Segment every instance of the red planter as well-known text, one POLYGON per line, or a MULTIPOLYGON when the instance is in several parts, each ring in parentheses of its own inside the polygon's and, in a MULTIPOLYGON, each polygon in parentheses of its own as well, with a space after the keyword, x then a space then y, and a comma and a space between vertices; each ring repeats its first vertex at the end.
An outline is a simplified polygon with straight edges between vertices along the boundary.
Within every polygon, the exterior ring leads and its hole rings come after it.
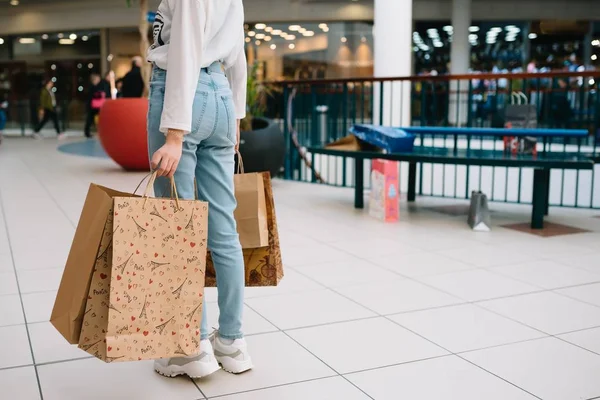
POLYGON ((101 144, 108 155, 125 170, 138 171, 146 171, 150 170, 149 163, 147 137, 147 122, 148 102, 147 98, 126 98, 106 101, 99 114, 98 133, 101 144))

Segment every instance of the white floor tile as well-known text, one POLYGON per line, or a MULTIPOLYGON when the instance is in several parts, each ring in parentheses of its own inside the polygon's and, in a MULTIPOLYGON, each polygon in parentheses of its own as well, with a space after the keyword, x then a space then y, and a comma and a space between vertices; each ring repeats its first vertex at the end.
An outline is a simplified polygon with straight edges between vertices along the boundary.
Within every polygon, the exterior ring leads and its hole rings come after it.
POLYGON ((359 373, 348 375, 347 378, 363 390, 373 398, 379 400, 396 400, 400 399, 421 400, 443 399, 454 400, 534 400, 534 397, 506 382, 455 356, 448 356, 359 373))
POLYGON ((597 252, 585 254, 574 254, 562 255, 554 258, 555 261, 565 265, 578 268, 582 268, 591 272, 600 273, 600 262, 597 260, 600 260, 600 252, 597 252))
POLYGON ((483 302, 479 304, 486 308, 549 334, 559 334, 593 327, 600 326, 600 308, 580 302, 552 292, 539 293, 483 302))
POLYGON ((438 253, 440 254, 477 267, 490 267, 507 265, 521 263, 537 259, 536 255, 529 252, 523 252, 513 251, 509 248, 498 246, 489 245, 485 244, 461 249, 441 251, 438 253))
POLYGON ((53 268, 63 268, 66 262, 69 250, 69 247, 61 246, 63 247, 54 247, 49 249, 32 251, 30 249, 15 250, 13 254, 14 258, 15 266, 17 270, 25 270, 53 268))
POLYGON ((14 272, 10 272, 0 273, 0 296, 4 295, 17 294, 19 292, 14 272))
POLYGON ((342 374, 407 362, 435 357, 448 354, 448 352, 407 330, 384 318, 367 319, 304 329, 287 331, 289 335, 335 370, 342 374), (365 343, 365 339, 369 343, 365 349, 357 344, 365 343))
POLYGON ((308 399, 313 400, 332 400, 336 399, 351 400, 367 400, 370 398, 342 377, 333 377, 294 384, 282 386, 221 397, 220 400, 304 400, 308 399))
POLYGON ((23 366, 33 364, 29 342, 25 325, 13 325, 15 326, 0 327, 0 368, 23 366))
POLYGON ((417 282, 406 279, 400 279, 394 281, 351 286, 335 289, 339 292, 370 309, 382 315, 392 314, 444 306, 462 303, 463 301, 450 295, 429 287, 417 282))
POLYGON ((367 259, 398 254, 404 254, 412 252, 417 252, 420 250, 413 246, 407 244, 401 240, 395 240, 387 238, 366 237, 362 237, 359 239, 348 240, 332 243, 332 246, 360 258, 367 259))
POLYGON ((296 267, 308 265, 312 265, 343 260, 348 260, 354 258, 351 254, 322 243, 317 243, 309 249, 302 247, 294 247, 286 249, 285 253, 282 253, 282 258, 284 266, 296 267))
POLYGON ((462 271, 440 275, 417 278, 418 280, 463 299, 469 301, 477 301, 510 296, 538 291, 541 290, 539 288, 519 281, 486 271, 482 269, 462 271))
POLYGON ((466 359, 503 378, 545 400, 588 399, 600 395, 600 356, 589 352, 555 338, 547 338, 463 354, 466 359))
MULTIPOLYGON (((253 335, 257 334, 277 331, 278 329, 247 306, 244 306, 243 315, 243 331, 245 335, 253 335)), ((206 310, 208 314, 208 325, 209 329, 218 328, 219 309, 217 303, 206 303, 206 310)))
MULTIPOLYGON (((575 299, 595 305, 600 307, 600 283, 595 283, 597 284, 592 284, 579 286, 557 290, 555 292, 575 299)), ((597 261, 600 262, 600 259, 597 261)))
POLYGON ((600 328, 592 328, 594 329, 589 329, 570 333, 557 336, 560 338, 574 344, 596 353, 600 355, 600 328))
POLYGON ((90 357, 89 354, 80 349, 75 345, 69 344, 57 330, 52 326, 50 322, 43 322, 28 325, 35 360, 36 364, 90 357))
POLYGON ((249 299, 245 303, 273 324, 281 329, 289 329, 357 319, 374 316, 375 314, 355 303, 329 290, 311 292, 249 299))
POLYGON ((5 295, 0 297, 0 316, 2 317, 0 320, 0 326, 4 326, 21 324, 25 323, 25 321, 23 313, 23 309, 19 295, 5 295))
POLYGON ((58 289, 64 268, 54 268, 50 269, 30 270, 20 270, 17 272, 21 291, 23 294, 35 292, 54 291, 58 289))
POLYGON ((30 366, 31 367, 11 368, 13 369, 0 370, 0 389, 2 398, 6 399, 23 400, 37 400, 41 399, 34 367, 30 366))
POLYGON ((324 287, 314 281, 290 268, 284 268, 284 277, 277 287, 247 287, 245 290, 245 297, 250 298, 294 293, 325 289, 324 287))
POLYGON ((492 268, 491 271, 546 289, 551 289, 595 282, 600 282, 600 274, 593 273, 582 269, 565 266, 549 260, 537 261, 514 265, 492 268))
POLYGON ((391 256, 368 259, 373 263, 396 272, 407 277, 415 277, 431 275, 435 275, 475 268, 473 266, 435 253, 422 251, 421 252, 401 254, 391 256))
MULTIPOLYGON (((0 274, 14 272, 13 260, 9 249, 7 248, 4 251, 1 243, 0 245, 0 274)), ((4 240, 0 233, 0 243, 4 240)), ((0 224, 0 231, 3 227, 0 224)), ((9 246, 6 244, 7 247, 9 246)))
POLYGON ((522 341, 546 336, 540 332, 471 304, 461 305, 417 312, 400 314, 390 317, 392 320, 455 353, 522 341))
POLYGON ((22 294, 22 299, 26 317, 28 323, 32 323, 49 321, 57 292, 55 291, 51 291, 49 292, 41 292, 26 294, 22 294))
POLYGON ((241 392, 273 386, 292 383, 336 375, 333 371, 283 333, 270 333, 266 334, 248 337, 247 340, 255 368, 248 372, 237 376, 221 371, 217 372, 206 379, 197 382, 199 386, 206 396, 210 397, 241 392))
POLYGON ((103 400, 108 399, 129 400, 133 399, 156 400, 170 399, 185 400, 197 400, 203 397, 191 380, 183 378, 179 379, 172 379, 163 377, 154 372, 151 361, 118 363, 105 363, 95 358, 79 360, 45 365, 38 367, 40 382, 45 400, 103 400))
POLYGON ((351 260, 332 262, 309 266, 298 267, 298 271, 303 274, 310 277, 322 285, 332 288, 357 284, 375 282, 383 282, 398 279, 398 275, 364 260, 356 259, 351 260))

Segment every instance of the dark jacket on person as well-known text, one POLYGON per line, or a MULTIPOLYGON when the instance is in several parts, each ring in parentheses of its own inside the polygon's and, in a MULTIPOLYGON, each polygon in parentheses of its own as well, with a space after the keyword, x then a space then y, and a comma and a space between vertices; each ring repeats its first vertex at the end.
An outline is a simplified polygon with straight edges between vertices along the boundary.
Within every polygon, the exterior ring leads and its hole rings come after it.
POLYGON ((122 97, 129 98, 142 97, 144 90, 144 84, 141 72, 141 69, 134 64, 131 70, 127 73, 123 79, 122 93, 122 97))

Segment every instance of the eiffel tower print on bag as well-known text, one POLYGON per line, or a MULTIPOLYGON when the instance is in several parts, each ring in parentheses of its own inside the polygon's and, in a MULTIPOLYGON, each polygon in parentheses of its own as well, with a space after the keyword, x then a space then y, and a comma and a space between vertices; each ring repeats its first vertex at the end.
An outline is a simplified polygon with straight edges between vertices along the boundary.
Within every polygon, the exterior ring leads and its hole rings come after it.
POLYGON ((105 362, 145 360, 198 354, 200 336, 199 329, 202 311, 206 260, 208 203, 199 201, 187 201, 178 199, 174 189, 175 199, 157 199, 148 197, 149 189, 153 186, 154 174, 143 197, 114 197, 112 211, 106 221, 89 291, 79 343, 79 347, 105 362))

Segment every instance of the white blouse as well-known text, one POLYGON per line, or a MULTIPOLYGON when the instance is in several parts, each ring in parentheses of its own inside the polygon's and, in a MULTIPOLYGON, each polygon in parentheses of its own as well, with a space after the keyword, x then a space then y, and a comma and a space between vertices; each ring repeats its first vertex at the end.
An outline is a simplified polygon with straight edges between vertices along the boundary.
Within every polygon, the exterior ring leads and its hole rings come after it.
POLYGON ((160 131, 166 133, 168 129, 179 129, 189 133, 191 129, 194 98, 201 69, 209 66, 216 61, 223 61, 233 94, 236 118, 241 120, 246 115, 246 96, 247 64, 244 49, 244 13, 242 0, 161 0, 153 27, 154 42, 148 51, 147 59, 160 68, 168 71, 166 82, 164 103, 160 126, 160 131))

